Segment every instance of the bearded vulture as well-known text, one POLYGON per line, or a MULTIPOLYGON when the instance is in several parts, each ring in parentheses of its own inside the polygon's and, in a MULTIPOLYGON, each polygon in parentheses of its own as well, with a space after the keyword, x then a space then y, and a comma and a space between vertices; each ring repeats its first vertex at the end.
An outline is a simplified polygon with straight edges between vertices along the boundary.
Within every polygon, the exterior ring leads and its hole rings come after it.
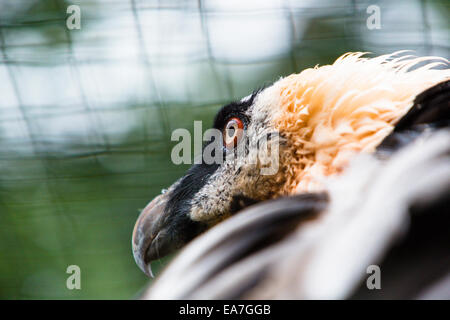
POLYGON ((397 52, 368 59, 364 53, 347 53, 330 65, 316 67, 282 78, 275 83, 221 109, 215 117, 214 127, 223 133, 223 140, 207 143, 203 148, 219 143, 225 154, 223 163, 196 163, 163 194, 159 195, 142 212, 134 228, 132 243, 135 260, 144 273, 151 275, 150 263, 188 244, 144 294, 144 299, 267 299, 450 298, 450 191, 450 68, 447 59, 435 57, 416 57, 397 52), (247 160, 259 152, 260 141, 265 141, 267 150, 277 150, 277 170, 269 174, 260 174, 268 162, 247 160), (369 278, 376 270, 381 278, 377 288, 370 287, 369 278), (238 145, 244 145, 243 152, 237 153, 238 145))

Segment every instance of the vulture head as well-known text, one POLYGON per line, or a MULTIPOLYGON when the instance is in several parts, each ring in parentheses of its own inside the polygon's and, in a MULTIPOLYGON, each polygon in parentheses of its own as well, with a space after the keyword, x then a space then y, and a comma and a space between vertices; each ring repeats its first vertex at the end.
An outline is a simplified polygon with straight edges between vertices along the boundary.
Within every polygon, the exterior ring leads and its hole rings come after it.
POLYGON ((433 85, 450 78, 450 71, 435 69, 444 59, 432 57, 418 58, 397 53, 366 59, 362 53, 350 53, 342 56, 331 65, 316 67, 282 78, 269 87, 256 91, 241 100, 224 106, 216 115, 213 127, 220 134, 204 144, 202 158, 189 169, 185 175, 147 205, 136 222, 132 241, 134 257, 138 265, 147 275, 151 275, 150 262, 164 256, 181 247, 202 232, 247 206, 261 201, 299 193, 324 191, 324 182, 327 177, 340 174, 354 154, 365 152, 373 152, 394 129, 399 120, 408 113, 417 95, 433 85))

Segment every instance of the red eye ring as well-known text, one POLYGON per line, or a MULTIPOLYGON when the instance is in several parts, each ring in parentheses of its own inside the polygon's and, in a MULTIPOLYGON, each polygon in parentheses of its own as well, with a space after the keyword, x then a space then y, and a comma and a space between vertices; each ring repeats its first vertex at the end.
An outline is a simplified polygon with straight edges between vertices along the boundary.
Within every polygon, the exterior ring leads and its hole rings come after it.
POLYGON ((236 147, 241 138, 243 134, 244 124, 242 120, 236 117, 233 117, 228 120, 222 131, 223 136, 223 140, 224 146, 228 149, 232 149, 236 147))

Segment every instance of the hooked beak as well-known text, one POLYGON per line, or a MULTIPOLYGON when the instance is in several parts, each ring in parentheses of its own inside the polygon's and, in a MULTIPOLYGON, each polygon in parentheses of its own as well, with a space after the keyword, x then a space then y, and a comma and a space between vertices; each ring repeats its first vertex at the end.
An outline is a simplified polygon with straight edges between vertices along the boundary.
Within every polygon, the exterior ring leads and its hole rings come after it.
POLYGON ((153 278, 150 262, 166 255, 176 249, 176 243, 173 242, 170 236, 168 226, 169 220, 165 209, 168 198, 165 193, 158 196, 147 205, 141 213, 134 227, 132 239, 133 254, 137 264, 144 273, 153 278))
POLYGON ((144 209, 141 213, 136 223, 133 231, 132 240, 133 255, 137 264, 144 273, 150 277, 153 277, 150 263, 169 254, 183 246, 197 235, 205 230, 206 226, 200 223, 192 221, 186 214, 178 214, 169 212, 166 207, 170 199, 170 192, 166 192, 153 199, 144 209))

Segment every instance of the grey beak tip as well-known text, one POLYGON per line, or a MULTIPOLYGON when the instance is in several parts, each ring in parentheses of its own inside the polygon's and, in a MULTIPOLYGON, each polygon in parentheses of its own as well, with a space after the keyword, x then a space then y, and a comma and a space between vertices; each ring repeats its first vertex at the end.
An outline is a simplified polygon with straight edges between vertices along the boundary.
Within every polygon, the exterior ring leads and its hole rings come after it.
POLYGON ((140 269, 147 275, 153 278, 154 276, 149 262, 153 260, 159 255, 155 255, 155 251, 158 253, 157 243, 154 242, 156 234, 154 237, 155 230, 160 229, 161 216, 164 211, 164 201, 161 200, 162 196, 158 196, 149 203, 141 213, 135 225, 133 232, 132 239, 133 255, 136 262, 140 269))
POLYGON ((147 266, 147 275, 153 279, 154 277, 154 275, 152 271, 151 264, 150 262, 147 266))

